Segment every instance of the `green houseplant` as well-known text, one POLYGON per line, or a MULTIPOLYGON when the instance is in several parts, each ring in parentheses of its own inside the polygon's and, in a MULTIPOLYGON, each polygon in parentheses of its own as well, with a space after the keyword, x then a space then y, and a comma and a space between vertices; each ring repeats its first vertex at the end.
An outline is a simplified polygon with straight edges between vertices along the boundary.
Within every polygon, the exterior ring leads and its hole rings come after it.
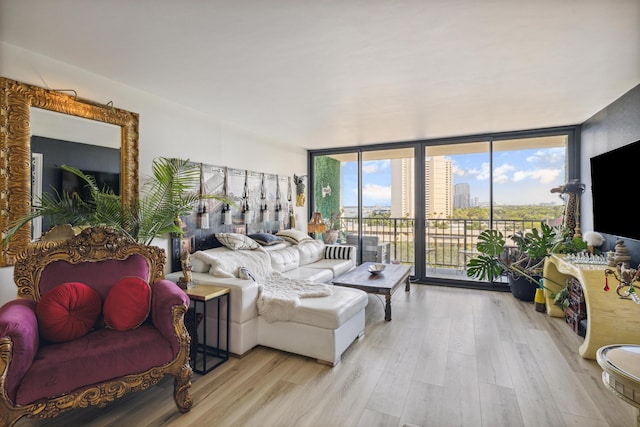
MULTIPOLYGON (((83 201, 77 193, 57 192, 44 194, 38 206, 34 206, 32 212, 11 225, 3 241, 5 244, 16 231, 33 219, 39 217, 47 217, 52 225, 67 224, 74 226, 109 226, 141 243, 149 245, 155 237, 170 233, 180 234, 182 231, 176 223, 178 216, 190 214, 202 196, 193 190, 197 185, 200 175, 199 166, 186 160, 161 157, 154 159, 152 166, 152 176, 142 182, 139 196, 132 205, 123 206, 121 197, 106 188, 99 188, 94 178, 85 174, 76 168, 63 165, 62 168, 77 175, 85 182, 90 194, 88 199, 83 201)), ((207 196, 229 203, 225 198, 215 195, 207 196)))
POLYGON ((539 229, 535 228, 530 231, 519 231, 508 237, 516 246, 508 247, 504 236, 500 231, 491 229, 482 231, 479 235, 476 247, 480 255, 470 260, 467 265, 467 276, 479 279, 485 279, 492 282, 506 273, 512 291, 517 298, 529 301, 533 300, 536 288, 543 288, 542 275, 545 258, 554 252, 572 250, 578 250, 573 246, 578 244, 567 238, 562 229, 553 227, 543 222, 539 229), (567 242, 571 241, 571 245, 567 242))

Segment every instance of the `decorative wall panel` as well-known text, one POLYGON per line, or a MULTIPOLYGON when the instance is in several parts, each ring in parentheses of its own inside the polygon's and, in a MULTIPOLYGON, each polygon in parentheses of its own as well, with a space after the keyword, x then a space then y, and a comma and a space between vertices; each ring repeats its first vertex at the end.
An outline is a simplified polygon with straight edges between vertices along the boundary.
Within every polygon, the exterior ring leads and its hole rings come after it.
MULTIPOLYGON (((208 216, 209 228, 205 229, 199 227, 198 212, 200 207, 196 207, 190 215, 181 218, 184 224, 184 234, 182 239, 172 239, 172 270, 177 272, 180 268, 180 254, 182 247, 192 252, 209 247, 208 242, 213 234, 223 232, 232 232, 244 234, 251 234, 261 232, 274 233, 281 229, 290 229, 290 213, 295 202, 292 198, 292 178, 278 175, 240 169, 227 168, 227 192, 226 196, 232 203, 231 208, 232 224, 223 224, 222 211, 225 204, 221 201, 216 199, 207 199, 203 201, 208 216), (248 195, 246 199, 249 209, 246 222, 243 210, 243 199, 245 191, 245 177, 247 183, 248 195), (260 205, 266 205, 267 219, 265 222, 260 205), (279 211, 276 209, 278 204, 282 207, 279 211)), ((202 164, 204 186, 203 193, 224 196, 224 189, 225 167, 202 164)), ((199 185, 191 191, 199 192, 199 185)))

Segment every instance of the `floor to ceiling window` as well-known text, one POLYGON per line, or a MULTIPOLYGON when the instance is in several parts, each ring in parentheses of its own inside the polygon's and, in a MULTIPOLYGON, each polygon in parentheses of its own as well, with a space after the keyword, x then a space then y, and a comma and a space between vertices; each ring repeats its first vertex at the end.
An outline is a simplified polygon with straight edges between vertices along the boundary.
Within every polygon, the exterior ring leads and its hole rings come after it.
POLYGON ((453 276, 457 279, 465 279, 464 271, 466 263, 475 253, 475 237, 480 229, 487 226, 488 212, 482 208, 487 206, 490 198, 490 183, 488 167, 490 160, 490 141, 474 141, 469 142, 425 146, 424 151, 425 177, 424 182, 425 204, 425 265, 424 276, 453 276))
POLYGON ((313 161, 313 177, 310 181, 313 191, 310 203, 312 212, 319 212, 327 230, 319 236, 327 243, 344 243, 351 234, 357 234, 360 226, 360 196, 358 190, 360 186, 359 175, 359 152, 343 152, 331 154, 314 156, 313 161))
POLYGON ((358 246, 359 262, 369 261, 398 262, 412 266, 414 278, 422 282, 471 286, 487 286, 466 276, 466 263, 477 254, 475 250, 477 235, 486 228, 497 228, 507 236, 518 230, 527 230, 538 226, 542 221, 555 225, 563 221, 564 201, 550 190, 578 177, 576 127, 536 131, 498 134, 399 144, 387 144, 334 151, 322 150, 310 152, 310 174, 313 191, 310 197, 309 212, 320 211, 325 221, 339 227, 338 242, 358 246))
POLYGON ((345 152, 313 156, 313 199, 312 212, 320 212, 327 229, 321 236, 326 243, 332 243, 337 233, 337 242, 357 246, 359 262, 402 262, 413 266, 415 254, 414 241, 415 203, 414 199, 415 189, 414 177, 415 173, 414 147, 367 151, 359 153, 345 152), (332 232, 335 227, 339 228, 338 233, 332 232))

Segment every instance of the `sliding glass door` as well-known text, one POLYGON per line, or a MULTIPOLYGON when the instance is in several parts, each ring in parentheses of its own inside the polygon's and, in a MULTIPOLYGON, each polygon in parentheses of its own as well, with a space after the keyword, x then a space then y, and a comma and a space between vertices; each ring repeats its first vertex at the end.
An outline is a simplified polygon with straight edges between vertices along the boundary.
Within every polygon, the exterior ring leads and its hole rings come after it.
POLYGON ((489 227, 490 173, 490 153, 491 145, 489 141, 475 141, 462 143, 425 146, 424 168, 425 216, 425 265, 424 276, 452 277, 459 280, 466 280, 465 267, 468 260, 476 254, 475 249, 476 237, 482 229, 489 227))
POLYGON ((332 213, 339 218, 339 242, 358 246, 358 261, 397 262, 412 266, 414 277, 421 282, 470 286, 484 286, 488 284, 466 277, 466 264, 476 255, 477 235, 486 228, 497 228, 507 237, 519 230, 529 230, 544 222, 553 225, 563 224, 565 201, 557 190, 571 179, 578 178, 576 127, 547 130, 500 134, 398 144, 385 144, 372 147, 358 147, 351 150, 312 152, 310 156, 311 175, 314 191, 311 196, 310 213, 318 210, 329 223, 332 213))
POLYGON ((326 243, 332 243, 331 234, 337 235, 337 242, 357 246, 358 262, 400 262, 413 266, 415 257, 414 240, 415 207, 414 198, 415 191, 414 174, 414 148, 410 147, 357 153, 342 153, 314 156, 313 165, 314 186, 312 212, 320 212, 327 230, 322 236, 326 243), (338 233, 330 233, 337 228, 338 233))
POLYGON ((362 153, 362 221, 361 238, 358 243, 362 248, 362 261, 390 263, 395 262, 413 266, 415 262, 414 232, 415 218, 415 164, 414 147, 367 151, 362 153))

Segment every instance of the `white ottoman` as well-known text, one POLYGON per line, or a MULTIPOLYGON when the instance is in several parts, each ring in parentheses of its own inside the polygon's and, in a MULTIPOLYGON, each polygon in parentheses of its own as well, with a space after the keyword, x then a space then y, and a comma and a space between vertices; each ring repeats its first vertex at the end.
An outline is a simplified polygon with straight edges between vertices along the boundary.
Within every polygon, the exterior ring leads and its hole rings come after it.
POLYGON ((335 366, 340 362, 342 354, 356 338, 360 337, 364 334, 365 320, 365 308, 368 302, 368 295, 362 290, 334 286, 331 296, 315 298, 301 298, 294 317, 288 321, 267 322, 262 316, 258 316, 258 344, 314 358, 320 362, 335 366))

